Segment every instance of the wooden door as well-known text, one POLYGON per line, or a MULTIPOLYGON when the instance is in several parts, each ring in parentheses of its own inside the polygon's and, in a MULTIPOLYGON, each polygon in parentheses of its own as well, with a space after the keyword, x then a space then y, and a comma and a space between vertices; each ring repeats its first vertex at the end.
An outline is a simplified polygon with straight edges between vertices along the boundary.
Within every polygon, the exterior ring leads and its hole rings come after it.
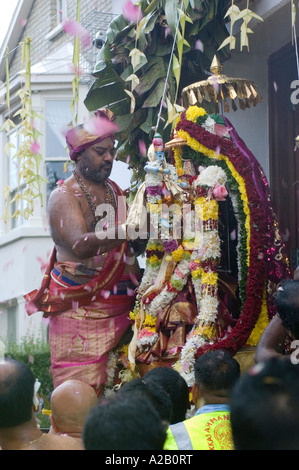
POLYGON ((299 265, 299 235, 298 231, 299 213, 299 149, 295 150, 295 137, 299 135, 299 80, 296 62, 296 56, 294 46, 291 43, 269 57, 269 121, 270 131, 269 135, 270 141, 269 145, 270 151, 270 185, 274 209, 277 214, 281 233, 284 239, 292 270, 299 265), (298 80, 297 92, 291 86, 294 80, 298 80))

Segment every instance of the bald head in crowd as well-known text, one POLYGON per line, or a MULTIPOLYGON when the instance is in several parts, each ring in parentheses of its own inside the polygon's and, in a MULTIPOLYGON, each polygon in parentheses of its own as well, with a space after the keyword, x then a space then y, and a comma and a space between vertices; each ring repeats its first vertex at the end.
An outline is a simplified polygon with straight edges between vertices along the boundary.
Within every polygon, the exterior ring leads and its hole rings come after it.
POLYGON ((92 387, 85 383, 77 380, 68 380, 57 387, 53 392, 51 398, 51 414, 50 419, 53 431, 58 434, 66 434, 72 437, 81 438, 83 427, 87 416, 89 412, 97 403, 97 396, 95 391, 92 387))

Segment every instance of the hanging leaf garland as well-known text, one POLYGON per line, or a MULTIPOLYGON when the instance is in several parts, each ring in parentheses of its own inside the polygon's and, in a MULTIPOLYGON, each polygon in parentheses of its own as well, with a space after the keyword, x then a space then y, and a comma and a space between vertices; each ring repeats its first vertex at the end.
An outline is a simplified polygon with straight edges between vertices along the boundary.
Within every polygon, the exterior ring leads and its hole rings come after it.
MULTIPOLYGON (((47 181, 40 175, 40 165, 42 157, 39 151, 39 146, 38 141, 40 134, 34 123, 37 118, 42 118, 32 108, 31 73, 31 61, 30 56, 31 40, 28 36, 21 45, 22 47, 22 65, 24 65, 24 87, 16 93, 20 99, 20 108, 14 115, 15 118, 19 117, 20 121, 18 128, 17 135, 20 136, 21 144, 14 154, 12 158, 17 160, 19 172, 18 181, 18 189, 12 198, 12 188, 6 185, 4 193, 6 204, 2 218, 6 223, 11 217, 16 218, 22 215, 26 220, 33 214, 34 208, 34 201, 38 198, 43 206, 43 196, 41 188, 42 183, 47 181), (11 204, 15 203, 16 208, 13 214, 11 212, 11 204)), ((5 122, 1 129, 9 135, 11 128, 17 128, 12 119, 8 118, 5 122)), ((9 141, 5 148, 6 153, 10 156, 10 150, 15 148, 9 141)))
POLYGON ((236 48, 236 38, 233 34, 233 28, 236 22, 240 20, 243 21, 240 27, 240 50, 242 51, 245 46, 249 51, 249 34, 253 34, 252 30, 248 25, 251 20, 255 19, 259 21, 263 21, 263 18, 251 10, 249 8, 249 0, 247 0, 247 6, 242 11, 234 4, 234 0, 232 0, 232 3, 225 16, 225 18, 230 18, 230 33, 229 37, 225 39, 221 45, 218 50, 220 50, 228 45, 231 51, 236 48))

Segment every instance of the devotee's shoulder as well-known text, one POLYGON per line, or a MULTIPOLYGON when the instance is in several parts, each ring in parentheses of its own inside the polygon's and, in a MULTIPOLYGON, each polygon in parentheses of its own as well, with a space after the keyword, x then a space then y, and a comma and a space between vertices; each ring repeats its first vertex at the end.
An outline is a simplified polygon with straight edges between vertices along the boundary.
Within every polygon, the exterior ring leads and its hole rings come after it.
POLYGON ((49 197, 48 204, 48 209, 49 213, 56 211, 61 212, 65 208, 72 206, 80 207, 79 195, 82 195, 78 190, 78 185, 73 179, 69 178, 69 179, 63 182, 57 184, 57 185, 52 191, 49 197))
POLYGON ((24 450, 84 450, 83 444, 81 440, 69 436, 49 434, 45 434, 42 439, 35 443, 23 449, 24 450))

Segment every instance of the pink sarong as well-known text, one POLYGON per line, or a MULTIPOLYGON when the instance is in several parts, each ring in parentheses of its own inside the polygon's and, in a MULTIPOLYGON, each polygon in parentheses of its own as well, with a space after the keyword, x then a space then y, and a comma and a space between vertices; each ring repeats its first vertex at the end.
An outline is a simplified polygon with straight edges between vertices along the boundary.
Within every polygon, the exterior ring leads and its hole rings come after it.
POLYGON ((110 294, 108 299, 97 300, 76 309, 70 309, 64 312, 50 315, 49 332, 49 339, 51 351, 51 366, 54 388, 66 380, 75 379, 86 382, 97 390, 107 382, 108 373, 107 366, 107 360, 108 352, 114 349, 131 323, 129 313, 134 305, 134 296, 110 294))

